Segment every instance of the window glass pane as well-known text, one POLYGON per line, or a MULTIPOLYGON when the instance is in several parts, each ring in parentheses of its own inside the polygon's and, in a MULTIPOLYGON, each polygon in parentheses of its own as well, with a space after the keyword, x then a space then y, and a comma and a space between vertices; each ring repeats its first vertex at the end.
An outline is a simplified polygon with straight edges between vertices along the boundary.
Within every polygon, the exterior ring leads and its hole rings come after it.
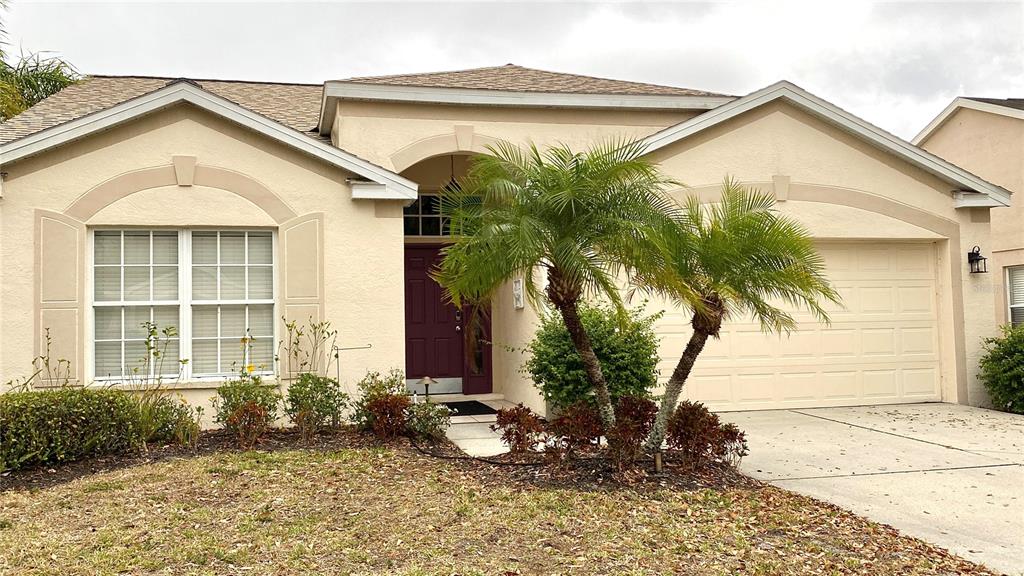
POLYGON ((161 357, 156 360, 156 364, 153 368, 154 374, 158 374, 168 376, 178 375, 181 371, 179 341, 175 339, 167 342, 165 347, 162 343, 160 351, 161 357))
POLYGON ((248 250, 248 264, 272 264, 272 238, 270 233, 249 233, 248 240, 249 245, 248 250))
POLYGON ((217 340, 192 340, 192 352, 190 360, 191 367, 194 374, 215 374, 219 372, 217 361, 217 340))
POLYGON ((141 341, 126 341, 124 345, 125 355, 125 371, 126 375, 143 375, 147 354, 145 342, 141 341))
POLYGON ((221 337, 231 337, 235 338, 236 342, 245 336, 245 306, 220 306, 221 320, 221 337))
POLYGON ((255 337, 273 337, 273 305, 249 305, 249 330, 251 335, 255 337))
POLYGON ((124 267, 124 300, 129 301, 137 301, 150 300, 151 296, 150 287, 150 268, 147 266, 124 267))
POLYGON ((221 267, 220 272, 221 276, 220 299, 222 300, 245 299, 245 268, 240 266, 233 266, 231 267, 221 267))
POLYGON ((97 342, 95 345, 95 374, 97 378, 114 377, 119 377, 121 374, 121 341, 116 342, 97 342))
POLYGON ((230 339, 222 338, 220 342, 221 344, 221 372, 237 372, 242 368, 244 352, 243 345, 240 339, 230 339))
POLYGON ((1017 307, 1011 308, 1010 315, 1010 320, 1012 325, 1024 324, 1024 306, 1017 307))
POLYGON ((122 323, 120 307, 97 307, 95 311, 94 326, 95 324, 95 338, 101 340, 112 340, 121 338, 121 325, 122 323))
POLYGON ((258 338, 253 341, 250 353, 250 363, 258 371, 267 371, 272 370, 273 364, 273 342, 272 338, 258 338))
POLYGON ((440 235, 441 226, 440 225, 440 217, 423 217, 421 225, 422 226, 421 231, 423 236, 436 236, 440 235))
POLYGON ((216 267, 207 267, 192 267, 192 298, 195 300, 217 300, 217 271, 216 267))
POLYGON ((126 339, 144 339, 147 335, 146 329, 142 326, 144 322, 150 321, 150 312, 151 308, 147 306, 125 307, 124 310, 125 327, 124 331, 126 339))
POLYGON ((192 331, 194 336, 199 337, 214 337, 218 336, 217 329, 218 322, 217 311, 217 306, 194 306, 192 317, 192 331))
POLYGON ((133 231, 126 231, 124 234, 124 254, 125 264, 150 264, 150 255, 149 232, 133 231))
POLYGON ((249 288, 248 299, 271 299, 273 295, 272 276, 272 268, 269 266, 257 266, 255 267, 249 267, 248 276, 249 288))
POLYGON ((120 264, 120 231, 96 231, 94 238, 94 260, 95 264, 120 264))
POLYGON ((160 336, 164 339, 163 330, 167 328, 174 328, 176 333, 181 331, 178 330, 179 318, 179 308, 176 306, 159 306, 153 308, 153 321, 156 325, 157 329, 161 332, 160 336))
POLYGON ((1011 305, 1024 305, 1024 267, 1008 268, 1009 292, 1009 301, 1011 305))
POLYGON ((220 232, 220 264, 243 264, 245 261, 245 238, 243 232, 220 232))
POLYGON ((201 264, 217 264, 217 236, 216 232, 192 232, 192 262, 194 265, 201 264))
POLYGON ((418 215, 419 213, 420 202, 418 199, 406 207, 403 208, 403 213, 406 215, 418 215))
POLYGON ((98 267, 94 269, 94 299, 99 302, 120 300, 121 268, 104 266, 105 267, 98 267))
POLYGON ((177 300, 178 296, 178 268, 171 266, 153 267, 153 300, 177 300))
POLYGON ((161 231, 163 232, 153 232, 153 264, 177 264, 178 260, 178 234, 174 232, 161 231))
POLYGON ((407 236, 419 236, 419 218, 415 216, 405 216, 404 219, 404 234, 407 236))
POLYGON ((438 196, 434 195, 427 195, 419 197, 423 207, 422 214, 427 215, 440 215, 440 200, 438 196))

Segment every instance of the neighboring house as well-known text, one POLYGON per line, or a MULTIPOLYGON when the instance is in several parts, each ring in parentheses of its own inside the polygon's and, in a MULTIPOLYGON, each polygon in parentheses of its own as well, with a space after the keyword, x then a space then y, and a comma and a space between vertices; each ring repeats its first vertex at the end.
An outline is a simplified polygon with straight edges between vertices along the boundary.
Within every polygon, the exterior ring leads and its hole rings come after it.
MULTIPOLYGON (((50 332, 54 357, 70 358, 75 382, 117 381, 124 367, 143 355, 139 322, 145 319, 180 328, 173 352, 189 359, 178 387, 193 401, 205 401, 217 382, 244 363, 270 369, 283 328, 280 318, 331 320, 343 347, 373 346, 340 352, 342 381, 355 382, 366 370, 404 367, 411 382, 428 375, 441 382, 432 391, 492 392, 541 410, 541 397, 520 371, 522 348, 534 332, 537 314, 508 287, 494 297, 487 322, 469 331, 466 314, 445 303, 440 290, 427 273, 445 239, 445 218, 439 212, 436 191, 465 171, 467 158, 500 139, 543 146, 562 141, 580 150, 607 137, 642 137, 666 173, 690 187, 672 192, 713 201, 728 175, 775 194, 781 211, 801 221, 819 240, 830 276, 845 299, 826 327, 799 313, 799 330, 789 337, 766 336, 748 319, 734 319, 704 353, 684 393, 721 410, 937 401, 978 404, 985 400, 975 376, 982 338, 992 334, 997 274, 969 274, 965 255, 975 244, 990 250, 989 208, 1008 205, 1011 194, 784 81, 740 98, 693 90, 541 71, 509 65, 461 71, 345 80, 306 85, 129 77, 92 77, 51 97, 0 127, 3 180, 0 204, 0 381, 25 375, 50 332), (248 332, 255 339, 250 358, 242 358, 238 341, 248 332)), ((671 308, 657 326, 662 339, 662 376, 669 374, 687 337, 689 314, 671 308)))
MULTIPOLYGON (((956 99, 939 114, 914 140, 915 144, 974 173, 1016 194, 1024 194, 1024 98, 1009 99, 971 98, 964 97, 956 99)), ((998 323, 1024 324, 1024 197, 1017 195, 1010 207, 991 210, 991 244, 985 249, 991 252, 990 270, 997 278, 996 319, 998 323)))

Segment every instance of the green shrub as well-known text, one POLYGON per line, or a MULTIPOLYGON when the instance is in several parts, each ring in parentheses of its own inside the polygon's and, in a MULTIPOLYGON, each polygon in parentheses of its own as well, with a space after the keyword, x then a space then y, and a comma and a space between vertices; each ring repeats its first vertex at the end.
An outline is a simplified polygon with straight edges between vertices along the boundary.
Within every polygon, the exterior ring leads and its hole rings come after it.
POLYGON ((269 427, 277 418, 280 397, 275 388, 264 384, 261 377, 243 373, 240 378, 225 383, 217 389, 217 395, 212 402, 215 410, 215 422, 221 424, 231 433, 237 434, 241 431, 232 422, 232 417, 237 415, 244 407, 250 414, 255 412, 250 405, 254 404, 260 408, 263 416, 265 427, 269 427))
MULTIPOLYGON (((582 305, 580 309, 581 320, 588 333, 611 392, 613 402, 624 396, 647 397, 656 383, 658 355, 658 339, 653 327, 660 314, 645 316, 638 310, 631 311, 624 325, 615 311, 607 306, 582 305)), ((547 402, 557 411, 584 399, 592 400, 592 391, 580 357, 572 343, 560 315, 548 315, 542 319, 541 327, 527 348, 532 357, 524 364, 524 371, 529 374, 547 402)))
POLYGON ((284 412, 300 430, 305 438, 327 427, 335 427, 340 424, 348 401, 348 396, 342 390, 337 380, 310 373, 303 373, 289 386, 284 404, 284 412))
POLYGON ((443 438, 450 425, 451 410, 442 404, 423 402, 411 405, 408 409, 406 415, 406 427, 409 434, 415 438, 430 440, 437 440, 443 438))
POLYGON ((130 394, 123 391, 85 388, 64 388, 57 390, 16 392, 0 395, 0 471, 35 465, 68 462, 92 456, 123 453, 140 448, 143 440, 138 405, 130 394))
POLYGON ((994 407, 998 409, 1024 415, 1024 324, 1015 327, 1003 326, 1001 337, 989 338, 985 340, 986 352, 979 362, 981 370, 979 377, 988 391, 994 407))
POLYGON ((404 371, 394 369, 385 374, 376 371, 370 372, 357 384, 359 396, 353 403, 352 422, 362 430, 373 430, 375 414, 369 406, 379 400, 394 396, 406 396, 405 378, 404 371))

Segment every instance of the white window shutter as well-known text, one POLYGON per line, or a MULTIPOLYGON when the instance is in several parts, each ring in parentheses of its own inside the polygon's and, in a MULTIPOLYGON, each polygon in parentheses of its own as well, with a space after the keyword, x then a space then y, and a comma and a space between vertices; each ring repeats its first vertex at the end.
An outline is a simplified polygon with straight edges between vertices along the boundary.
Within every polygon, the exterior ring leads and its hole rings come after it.
MULTIPOLYGON (((305 326, 311 322, 320 322, 324 317, 324 214, 312 213, 286 221, 279 228, 279 301, 283 304, 279 314, 288 322, 294 321, 300 326, 305 326)), ((282 357, 282 373, 287 372, 288 360, 282 357)), ((282 338, 287 338, 283 325, 280 333, 282 338)))
MULTIPOLYGON (((70 384, 81 384, 84 373, 84 307, 85 253, 86 228, 84 223, 59 213, 42 210, 35 210, 35 284, 36 302, 35 331, 36 339, 35 352, 37 356, 46 352, 47 328, 51 339, 50 352, 51 369, 56 366, 59 359, 69 362, 70 384)), ((49 384, 61 384, 61 381, 54 381, 49 384)))

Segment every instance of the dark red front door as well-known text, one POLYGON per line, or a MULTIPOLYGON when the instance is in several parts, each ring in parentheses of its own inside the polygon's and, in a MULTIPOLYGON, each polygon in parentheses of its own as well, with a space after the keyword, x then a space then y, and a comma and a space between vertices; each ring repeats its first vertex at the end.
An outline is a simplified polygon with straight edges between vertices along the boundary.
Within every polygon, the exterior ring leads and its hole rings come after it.
POLYGON ((450 390, 452 385, 458 391, 469 394, 491 392, 491 368, 490 321, 489 314, 468 309, 462 310, 445 301, 443 289, 428 275, 440 258, 438 245, 405 245, 406 378, 414 380, 427 376, 446 383, 441 390, 450 390))

